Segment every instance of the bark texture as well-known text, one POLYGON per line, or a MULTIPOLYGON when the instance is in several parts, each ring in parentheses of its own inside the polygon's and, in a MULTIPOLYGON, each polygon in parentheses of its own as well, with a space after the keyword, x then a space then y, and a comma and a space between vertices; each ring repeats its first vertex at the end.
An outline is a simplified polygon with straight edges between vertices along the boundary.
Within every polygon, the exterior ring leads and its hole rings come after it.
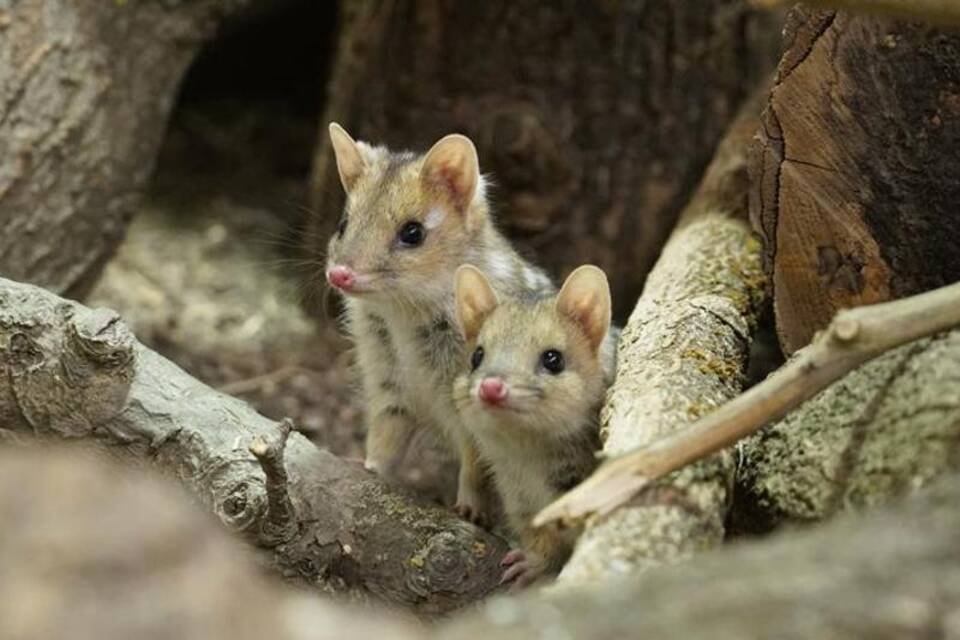
POLYGON ((700 556, 697 561, 651 571, 640 579, 612 580, 594 589, 576 589, 547 598, 498 599, 442 630, 440 636, 448 640, 482 637, 500 640, 553 636, 586 640, 616 638, 709 638, 713 639, 786 638, 882 639, 955 637, 960 631, 960 479, 952 476, 929 491, 883 511, 866 516, 840 518, 821 528, 797 532, 700 556))
POLYGON ((895 349, 859 368, 779 422, 744 442, 737 491, 738 528, 765 528, 784 521, 804 522, 828 519, 840 511, 885 503, 895 496, 929 483, 933 479, 960 464, 960 329, 895 349))
POLYGON ((286 589, 257 568, 251 553, 196 507, 175 484, 143 469, 119 465, 103 456, 79 455, 75 447, 0 448, 0 575, 0 637, 12 640, 69 637, 76 640, 128 640, 134 638, 203 638, 207 640, 317 640, 378 637, 387 640, 406 636, 407 623, 378 614, 323 603, 315 595, 286 589))
POLYGON ((754 150, 752 216, 766 243, 766 267, 772 278, 777 327, 782 347, 788 354, 808 343, 815 332, 826 325, 838 309, 903 297, 960 280, 960 216, 955 205, 960 199, 960 180, 955 169, 960 163, 960 33, 912 23, 800 7, 790 12, 785 31, 786 48, 764 117, 762 133, 754 150))
POLYGON ((459 130, 476 141, 483 171, 492 173, 500 219, 511 237, 554 274, 586 262, 598 264, 609 274, 619 317, 628 314, 646 275, 741 101, 772 66, 780 24, 775 16, 750 11, 742 0, 722 0, 602 3, 521 1, 506 4, 402 2, 345 2, 338 51, 313 172, 314 208, 324 213, 315 219, 311 252, 322 252, 339 212, 340 185, 326 134, 326 121, 336 120, 359 138, 398 147, 425 150, 443 134, 459 130))
MULTIPOLYGON (((757 101, 750 101, 730 130, 652 272, 620 339, 617 377, 608 394, 601 418, 604 455, 617 455, 649 443, 688 424, 734 397, 741 390, 751 339, 764 300, 765 280, 761 266, 761 247, 747 223, 747 148, 757 124, 757 101)), ((562 587, 643 570, 718 545, 724 537, 724 521, 733 481, 733 456, 723 452, 663 478, 631 503, 589 524, 557 582, 562 587)))
POLYGON ((899 347, 960 327, 960 286, 960 282, 905 298, 841 311, 813 341, 783 366, 765 379, 689 426, 677 430, 649 444, 608 461, 586 480, 537 515, 533 525, 540 526, 555 519, 569 521, 609 513, 638 495, 654 480, 724 450, 768 425, 789 416, 791 412, 870 360, 899 347))
POLYGON ((316 447, 295 431, 283 447, 283 426, 258 415, 244 403, 209 389, 157 354, 138 343, 114 311, 88 309, 32 286, 0 279, 0 426, 0 434, 94 440, 124 459, 151 463, 177 478, 231 530, 243 534, 270 552, 273 564, 286 578, 324 590, 352 590, 426 614, 441 613, 478 599, 493 589, 499 577, 498 563, 506 549, 501 540, 461 520, 446 510, 417 503, 411 496, 387 486, 375 476, 316 447), (266 476, 248 448, 256 441, 266 445, 256 449, 270 473, 266 476), (294 521, 284 518, 278 506, 292 505, 294 521), (277 492, 284 472, 288 479, 285 495, 277 492))
POLYGON ((94 0, 0 0, 0 251, 0 275, 32 282, 62 294, 83 295, 120 241, 152 169, 181 76, 204 41, 222 18, 247 4, 247 0, 101 2, 94 0))

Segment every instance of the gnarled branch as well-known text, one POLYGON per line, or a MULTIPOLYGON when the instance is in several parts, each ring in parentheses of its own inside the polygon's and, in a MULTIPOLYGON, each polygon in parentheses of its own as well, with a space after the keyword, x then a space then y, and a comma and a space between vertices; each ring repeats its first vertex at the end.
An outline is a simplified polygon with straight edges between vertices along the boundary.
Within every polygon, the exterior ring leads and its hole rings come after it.
POLYGON ((419 502, 413 496, 384 484, 378 477, 313 445, 303 436, 257 414, 245 403, 208 388, 165 359, 138 343, 114 311, 88 309, 32 286, 0 279, 0 424, 9 433, 96 441, 122 457, 149 462, 181 480, 227 527, 269 548, 274 566, 289 579, 324 590, 351 590, 426 614, 445 612, 478 599, 496 587, 500 573, 498 563, 506 549, 502 540, 459 519, 451 511, 419 502))

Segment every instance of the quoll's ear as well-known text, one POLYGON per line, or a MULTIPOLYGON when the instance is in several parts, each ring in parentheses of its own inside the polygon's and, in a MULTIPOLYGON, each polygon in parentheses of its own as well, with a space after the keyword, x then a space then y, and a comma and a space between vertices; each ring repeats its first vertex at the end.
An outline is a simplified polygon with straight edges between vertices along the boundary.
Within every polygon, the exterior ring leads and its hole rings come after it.
POLYGON ((477 268, 468 264, 459 267, 455 273, 455 291, 457 320, 463 335, 468 342, 476 338, 485 320, 499 303, 496 295, 485 275, 477 268))
POLYGON ((591 265, 583 265, 574 270, 565 281, 558 296, 557 303, 557 310, 571 319, 581 328, 594 350, 598 349, 609 329, 611 321, 611 300, 608 281, 604 272, 598 267, 591 265))
POLYGON ((349 193, 366 168, 365 162, 357 142, 337 123, 331 122, 329 126, 329 133, 338 168, 340 179, 345 191, 349 193))
POLYGON ((425 189, 436 191, 459 212, 465 212, 473 200, 480 180, 478 155, 472 141, 465 136, 458 134, 446 135, 427 152, 421 171, 420 180, 425 189))

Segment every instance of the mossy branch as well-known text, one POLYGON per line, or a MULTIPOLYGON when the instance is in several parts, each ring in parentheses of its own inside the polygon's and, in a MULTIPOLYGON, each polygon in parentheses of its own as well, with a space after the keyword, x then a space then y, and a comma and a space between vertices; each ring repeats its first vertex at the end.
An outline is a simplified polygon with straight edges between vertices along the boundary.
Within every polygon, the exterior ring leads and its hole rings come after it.
POLYGON ((425 504, 409 494, 392 488, 357 464, 345 461, 313 445, 286 421, 279 424, 256 413, 246 403, 210 389, 137 341, 114 311, 89 309, 36 287, 0 279, 0 438, 5 441, 29 436, 94 441, 108 446, 114 455, 132 461, 147 462, 181 481, 227 528, 269 549, 269 561, 279 574, 323 592, 346 591, 375 598, 425 615, 443 613, 473 602, 496 588, 501 571, 498 564, 507 547, 502 540, 457 518, 451 510, 425 504), (416 566, 405 561, 412 556, 420 559, 416 566))

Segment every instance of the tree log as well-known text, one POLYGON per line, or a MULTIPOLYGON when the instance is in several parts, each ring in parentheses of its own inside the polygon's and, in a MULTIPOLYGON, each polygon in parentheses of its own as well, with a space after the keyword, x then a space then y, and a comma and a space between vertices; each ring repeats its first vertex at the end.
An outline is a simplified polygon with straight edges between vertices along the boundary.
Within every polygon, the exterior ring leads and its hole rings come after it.
POLYGON ((180 79, 199 48, 221 19, 246 4, 246 0, 203 0, 195 2, 106 2, 66 0, 0 0, 0 261, 0 274, 17 280, 28 281, 76 297, 85 293, 121 239, 151 172, 180 79))
POLYGON ((955 330, 894 349, 857 370, 782 420, 744 442, 737 483, 737 528, 760 531, 785 521, 808 522, 830 518, 839 511, 862 508, 890 501, 893 497, 926 484, 944 472, 960 466, 960 330, 955 330))
MULTIPOLYGON (((616 455, 659 438, 690 423, 736 396, 741 390, 751 339, 764 299, 765 281, 761 267, 760 247, 747 222, 747 148, 758 124, 759 99, 747 104, 727 135, 648 279, 644 291, 623 332, 618 353, 618 376, 609 392, 601 416, 604 456, 616 455)), ((649 568, 719 544, 724 538, 724 521, 733 481, 733 456, 727 451, 665 477, 637 501, 588 524, 558 582, 561 587, 649 568)))
POLYGON ((801 6, 790 13, 785 32, 786 50, 765 112, 763 128, 751 162, 753 185, 751 215, 766 244, 766 268, 772 279, 777 328, 782 348, 790 354, 808 343, 816 330, 822 329, 839 309, 906 296, 960 280, 960 217, 956 204, 960 199, 960 71, 960 33, 881 18, 807 9, 801 6))
POLYGON ((410 495, 386 486, 374 475, 315 446, 302 436, 259 415, 242 402, 208 388, 138 342, 114 312, 88 309, 32 286, 0 279, 0 424, 4 433, 96 441, 121 458, 151 463, 177 478, 231 530, 242 533, 270 552, 272 564, 287 578, 323 590, 352 590, 426 614, 442 613, 478 599, 495 588, 500 574, 498 563, 506 549, 503 541, 457 518, 451 511, 418 503, 410 495))
POLYGON ((508 4, 404 2, 343 2, 342 29, 313 171, 313 208, 324 213, 314 219, 310 253, 322 253, 339 213, 340 186, 326 133, 326 122, 336 120, 361 139, 424 151, 444 133, 466 132, 478 145, 482 171, 493 173, 494 197, 507 233, 554 274, 588 261, 604 268, 610 277, 618 318, 628 314, 648 272, 740 103, 777 57, 778 17, 749 11, 744 0, 678 0, 586 4, 569 1, 549 4, 528 0, 508 4))
POLYGON ((675 638, 748 639, 752 638, 917 639, 956 635, 960 590, 960 478, 954 475, 922 494, 871 515, 846 516, 818 528, 794 532, 701 555, 695 561, 650 571, 640 579, 611 580, 594 588, 577 588, 548 597, 490 601, 478 612, 460 618, 438 634, 445 640, 480 637, 501 640, 553 636, 586 640, 614 638, 675 638))

